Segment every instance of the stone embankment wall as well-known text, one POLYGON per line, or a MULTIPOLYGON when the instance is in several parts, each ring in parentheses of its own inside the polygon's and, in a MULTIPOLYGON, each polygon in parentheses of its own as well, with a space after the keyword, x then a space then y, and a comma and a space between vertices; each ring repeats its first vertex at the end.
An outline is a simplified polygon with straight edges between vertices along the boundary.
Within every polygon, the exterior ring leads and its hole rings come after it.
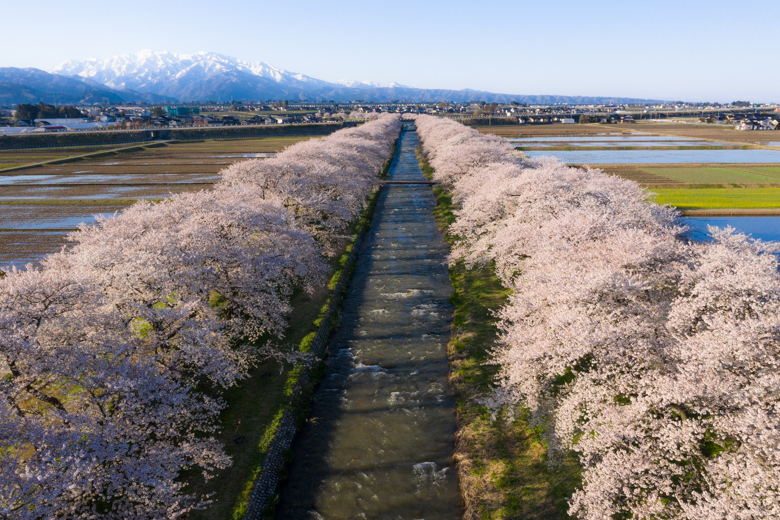
MULTIPOLYGON (((260 519, 275 494, 280 480, 281 471, 285 465, 285 452, 290 449, 297 430, 297 425, 302 417, 304 408, 299 406, 290 406, 285 410, 267 454, 260 473, 252 491, 245 519, 260 519)), ((303 371, 292 393, 291 402, 296 403, 309 397, 305 391, 311 381, 311 370, 314 365, 322 360, 329 344, 331 334, 337 325, 336 317, 344 294, 351 278, 351 273, 362 245, 366 229, 356 239, 337 283, 311 347, 312 358, 303 371)))

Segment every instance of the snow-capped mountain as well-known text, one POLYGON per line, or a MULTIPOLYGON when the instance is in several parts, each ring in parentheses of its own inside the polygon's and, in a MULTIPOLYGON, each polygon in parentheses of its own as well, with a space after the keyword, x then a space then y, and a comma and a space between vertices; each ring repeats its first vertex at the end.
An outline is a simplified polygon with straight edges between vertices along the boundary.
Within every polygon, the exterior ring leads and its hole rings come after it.
POLYGON ((377 82, 368 81, 346 80, 340 80, 335 83, 351 88, 410 88, 403 85, 393 82, 386 84, 381 84, 377 82))
POLYGON ((319 99, 350 100, 378 90, 409 88, 397 83, 382 84, 370 81, 345 80, 334 83, 278 68, 263 62, 251 62, 211 52, 200 52, 196 54, 182 54, 144 50, 137 53, 117 56, 104 60, 90 59, 82 61, 68 61, 52 69, 50 73, 97 83, 122 92, 131 91, 138 93, 151 94, 184 100, 214 100, 319 99))
POLYGON ((216 78, 225 77, 234 81, 253 78, 266 86, 273 84, 307 90, 331 86, 333 84, 301 74, 286 71, 262 62, 250 62, 215 53, 205 52, 190 55, 144 50, 135 54, 120 55, 104 60, 90 59, 82 61, 68 61, 54 68, 50 73, 73 77, 78 76, 95 81, 117 90, 134 90, 179 98, 191 91, 193 84, 207 82, 213 83, 216 78))
MULTIPOLYGON (((104 60, 67 61, 49 71, 52 75, 63 76, 87 84, 79 90, 105 88, 124 100, 145 100, 150 102, 255 100, 259 101, 274 100, 349 101, 357 99, 381 102, 400 100, 416 102, 467 101, 505 102, 514 101, 533 103, 615 103, 648 101, 628 98, 613 98, 566 96, 528 96, 501 94, 472 90, 417 89, 396 83, 382 84, 370 81, 346 80, 331 82, 284 70, 262 62, 251 62, 211 52, 200 52, 196 54, 181 54, 146 50, 133 54, 120 55, 104 60)), ((0 98, 15 99, 31 99, 47 91, 24 84, 30 74, 8 69, 8 75, 18 79, 0 84, 0 98)), ((54 78, 48 82, 53 85, 62 84, 62 78, 54 78)), ((43 70, 35 73, 42 78, 43 70)))

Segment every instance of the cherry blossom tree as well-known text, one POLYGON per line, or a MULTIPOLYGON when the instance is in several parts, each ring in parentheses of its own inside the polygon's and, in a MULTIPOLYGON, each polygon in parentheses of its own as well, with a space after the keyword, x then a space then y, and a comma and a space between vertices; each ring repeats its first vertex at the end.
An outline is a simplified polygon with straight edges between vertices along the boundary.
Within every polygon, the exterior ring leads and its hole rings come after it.
POLYGON ((174 195, 160 203, 139 202, 118 215, 98 218, 95 226, 83 226, 70 237, 74 244, 42 261, 42 269, 9 270, 0 281, 0 518, 178 518, 208 503, 209 498, 189 493, 180 478, 183 470, 199 471, 205 479, 231 463, 214 437, 223 405, 219 392, 246 376, 251 365, 266 359, 288 360, 296 357, 281 345, 292 294, 297 289, 310 290, 325 281, 328 274, 323 256, 361 211, 401 127, 398 116, 383 116, 375 121, 296 146, 268 163, 249 162, 230 167, 213 191, 174 195))
POLYGON ((450 232, 456 239, 450 260, 472 265, 494 262, 498 278, 513 291, 507 304, 499 313, 500 340, 490 361, 500 366, 495 392, 488 405, 512 413, 528 408, 532 422, 545 430, 552 464, 568 449, 578 453, 583 470, 583 485, 572 497, 570 513, 584 519, 623 518, 770 518, 780 516, 778 456, 778 364, 780 360, 780 275, 777 256, 780 244, 756 241, 730 230, 711 229, 712 242, 689 244, 674 209, 655 205, 636 183, 609 176, 598 170, 568 167, 552 159, 524 160, 494 141, 454 122, 427 116, 416 117, 425 155, 460 206, 450 232))
POLYGON ((353 111, 347 116, 351 119, 368 120, 374 120, 378 119, 381 115, 381 113, 375 111, 367 112, 353 111))
POLYGON ((275 158, 240 162, 223 171, 223 178, 228 186, 254 193, 258 198, 277 198, 295 217, 301 227, 312 233, 328 254, 332 253, 339 238, 364 207, 368 196, 378 185, 377 174, 391 153, 392 145, 400 130, 400 120, 397 116, 385 115, 374 122, 357 127, 340 131, 326 138, 308 140, 289 147, 275 158))
POLYGON ((198 466, 206 477, 230 462, 212 436, 221 402, 195 392, 160 366, 149 352, 143 338, 128 327, 128 318, 113 308, 83 272, 49 270, 12 272, 0 280, 0 371, 4 372, 0 385, 0 437, 2 469, 0 473, 0 513, 6 518, 40 519, 57 517, 80 518, 175 517, 204 504, 203 499, 183 493, 183 483, 175 481, 181 470, 198 466))

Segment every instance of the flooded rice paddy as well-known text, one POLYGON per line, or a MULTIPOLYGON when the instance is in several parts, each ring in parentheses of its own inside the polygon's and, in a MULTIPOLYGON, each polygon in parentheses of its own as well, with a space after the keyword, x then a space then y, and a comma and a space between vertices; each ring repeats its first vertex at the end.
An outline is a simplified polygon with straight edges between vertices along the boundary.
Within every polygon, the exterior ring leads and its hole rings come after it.
POLYGON ((722 149, 718 150, 600 150, 552 151, 529 151, 523 152, 530 157, 552 156, 570 164, 658 164, 671 163, 675 164, 692 163, 721 164, 725 163, 740 164, 780 163, 780 151, 764 149, 722 149))
POLYGON ((74 229, 81 223, 95 223, 94 214, 111 214, 124 208, 136 200, 165 198, 173 194, 207 189, 220 179, 219 171, 237 160, 273 157, 276 151, 309 137, 288 137, 175 143, 144 143, 130 150, 96 146, 11 150, 0 150, 0 270, 11 265, 20 267, 29 262, 36 262, 45 255, 59 249, 64 244, 67 231, 74 229), (14 170, 9 168, 37 164, 70 157, 72 162, 43 165, 14 170), (100 154, 75 160, 71 158, 95 152, 100 154))
POLYGON ((588 141, 586 142, 571 142, 541 143, 531 142, 523 143, 526 148, 555 147, 591 147, 598 148, 621 147, 633 147, 637 148, 652 147, 691 147, 714 146, 733 146, 733 143, 696 141, 652 141, 648 142, 644 141, 616 142, 598 142, 588 141))
POLYGON ((104 185, 117 184, 131 185, 136 184, 165 184, 204 183, 213 184, 221 177, 213 173, 173 174, 135 174, 129 176, 125 174, 111 174, 91 173, 78 175, 47 174, 39 175, 9 175, 0 177, 0 186, 23 185, 77 184, 100 184, 104 185))
POLYGON ((57 252, 67 243, 67 231, 38 230, 16 231, 0 230, 0 270, 6 270, 13 266, 20 269, 29 263, 36 265, 45 255, 57 252))
POLYGON ((57 205, 16 204, 12 205, 0 205, 0 229, 9 230, 58 229, 75 229, 81 222, 94 223, 96 214, 111 215, 125 208, 123 204, 112 205, 108 204, 79 204, 57 205))
MULTIPOLYGON (((344 304, 342 325, 330 345, 330 366, 316 393, 310 420, 295 443, 293 460, 277 511, 280 519, 454 519, 462 516, 456 471, 452 459, 455 429, 455 403, 447 384, 448 365, 446 352, 452 308, 448 300, 451 292, 446 261, 448 249, 433 217, 435 198, 429 186, 395 185, 384 188, 344 304)), ((415 132, 403 132, 388 180, 424 181, 414 153, 418 143, 415 132)))
POLYGON ((181 193, 201 190, 212 185, 214 183, 192 183, 180 184, 158 183, 150 185, 111 184, 97 183, 94 184, 66 185, 55 186, 47 185, 19 185, 3 186, 0 192, 0 201, 55 200, 96 200, 154 198, 165 197, 175 193, 181 193))
POLYGON ((707 226, 712 226, 722 228, 729 226, 734 228, 739 232, 747 234, 756 239, 767 241, 780 241, 780 216, 763 216, 759 217, 688 217, 681 219, 691 229, 685 234, 692 239, 699 241, 709 239, 710 234, 707 226))
POLYGON ((222 155, 205 156, 205 158, 267 158, 274 157, 277 155, 274 153, 250 153, 246 154, 222 155))
POLYGON ((655 141, 690 141, 696 139, 683 137, 665 136, 653 136, 644 134, 636 135, 625 136, 613 136, 609 135, 601 136, 574 136, 552 137, 547 136, 539 137, 511 138, 507 139, 511 142, 584 142, 592 141, 605 142, 611 142, 618 141, 623 142, 646 141, 650 142, 655 141))
MULTIPOLYGON (((740 194, 739 186, 774 187, 780 180, 780 151, 756 147, 733 149, 744 143, 717 141, 718 137, 725 140, 735 138, 742 141, 742 134, 734 135, 722 131, 705 138, 686 137, 671 135, 652 135, 647 133, 574 135, 556 136, 545 135, 509 139, 513 144, 527 148, 579 147, 602 148, 591 150, 540 150, 523 152, 529 157, 552 156, 570 164, 587 164, 598 165, 607 171, 639 182, 647 186, 668 184, 680 186, 677 204, 682 204, 681 197, 707 187, 719 188, 715 192, 727 194, 740 194), (674 150, 669 147, 719 147, 716 149, 690 150, 674 150), (627 146, 634 148, 630 150, 609 150, 613 148, 627 146), (658 150, 642 150, 653 147, 658 150)), ((780 241, 780 216, 725 216, 721 217, 687 217, 682 220, 690 227, 688 236, 695 240, 706 240, 710 237, 708 226, 730 226, 757 239, 780 241)), ((768 141, 757 145, 771 146, 780 145, 780 141, 768 141)), ((673 133, 673 129, 667 128, 667 133, 673 133)))

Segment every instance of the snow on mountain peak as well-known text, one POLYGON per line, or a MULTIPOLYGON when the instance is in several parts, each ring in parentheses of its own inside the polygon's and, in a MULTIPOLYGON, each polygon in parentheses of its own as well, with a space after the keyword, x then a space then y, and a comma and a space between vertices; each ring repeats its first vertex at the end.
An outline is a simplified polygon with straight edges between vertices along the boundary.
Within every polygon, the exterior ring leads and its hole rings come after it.
POLYGON ((97 81, 115 89, 124 90, 132 89, 144 92, 165 91, 167 86, 173 83, 181 84, 204 80, 219 74, 234 72, 241 72, 269 79, 280 84, 302 83, 326 86, 331 84, 301 74, 289 72, 263 62, 250 62, 211 52, 202 51, 195 54, 179 54, 167 51, 157 52, 146 49, 133 54, 118 55, 104 60, 90 59, 81 61, 71 60, 63 63, 48 72, 69 76, 79 76, 97 81))
POLYGON ((335 83, 351 88, 404 88, 403 86, 397 83, 393 82, 386 84, 381 84, 377 82, 368 81, 348 80, 340 80, 335 83))
POLYGON ((50 73, 73 77, 82 77, 120 91, 132 91, 144 94, 153 94, 181 100, 226 99, 272 99, 292 97, 319 99, 330 99, 335 91, 343 91, 344 87, 357 90, 384 88, 405 88, 397 83, 382 84, 370 81, 345 80, 335 83, 321 80, 299 73, 288 71, 263 62, 252 62, 212 52, 202 51, 192 54, 179 54, 168 51, 156 52, 150 49, 145 49, 135 53, 119 55, 105 59, 69 60, 55 67, 50 73))

